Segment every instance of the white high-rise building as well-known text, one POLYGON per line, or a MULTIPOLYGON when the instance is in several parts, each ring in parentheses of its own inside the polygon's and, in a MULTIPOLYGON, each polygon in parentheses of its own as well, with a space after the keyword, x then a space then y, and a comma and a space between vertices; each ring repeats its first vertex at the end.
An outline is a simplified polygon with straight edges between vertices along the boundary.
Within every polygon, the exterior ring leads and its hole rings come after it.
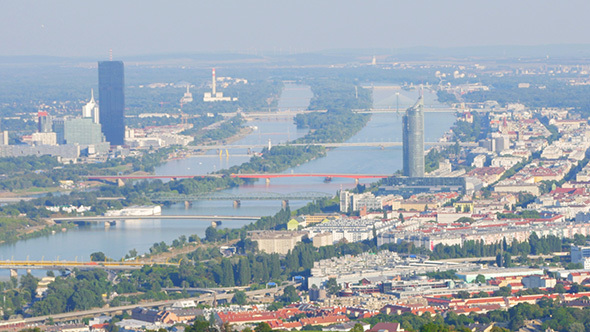
POLYGON ((83 118, 92 118, 94 123, 99 123, 99 107, 97 103, 95 101, 93 93, 93 89, 91 89, 91 99, 87 104, 82 107, 83 118))

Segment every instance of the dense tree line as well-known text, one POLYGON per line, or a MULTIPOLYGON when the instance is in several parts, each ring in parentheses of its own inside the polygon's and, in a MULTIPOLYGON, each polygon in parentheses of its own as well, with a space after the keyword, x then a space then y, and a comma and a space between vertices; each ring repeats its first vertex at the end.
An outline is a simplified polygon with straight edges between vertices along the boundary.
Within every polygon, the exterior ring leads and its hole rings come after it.
POLYGON ((347 111, 355 109, 367 109, 372 107, 372 98, 371 91, 363 88, 347 80, 322 78, 308 81, 314 95, 310 101, 309 110, 329 110, 337 112, 347 111))
POLYGON ((195 140, 190 144, 199 144, 214 141, 221 141, 231 137, 239 133, 245 121, 242 117, 238 115, 221 123, 217 129, 213 130, 202 130, 197 132, 194 136, 195 140))
POLYGON ((57 158, 44 155, 46 156, 34 156, 12 157, 8 157, 0 158, 0 174, 10 174, 19 172, 34 171, 44 171, 52 169, 61 165, 57 160, 57 158))
MULTIPOLYGON (((491 244, 484 244, 484 242, 479 240, 475 241, 474 240, 464 241, 462 246, 458 245, 446 245, 438 244, 430 251, 424 248, 416 247, 411 243, 391 244, 386 244, 381 247, 399 253, 420 254, 425 254, 430 256, 432 260, 472 257, 488 257, 495 256, 501 252, 506 253, 512 256, 521 256, 526 258, 527 255, 550 254, 555 252, 568 251, 568 247, 572 240, 566 238, 562 239, 552 235, 540 237, 533 232, 527 241, 520 242, 515 240, 510 243, 503 241, 491 244)), ((584 241, 585 237, 581 236, 577 236, 574 241, 579 244, 584 241)))
POLYGON ((425 167, 425 172, 431 172, 439 168, 440 161, 454 157, 458 156, 461 151, 461 146, 457 143, 456 144, 442 148, 443 149, 432 148, 425 156, 425 161, 424 159, 425 167))
POLYGON ((464 121, 457 121, 453 127, 453 131, 454 137, 458 140, 462 142, 477 142, 478 140, 486 138, 491 130, 489 124, 490 123, 489 119, 488 114, 481 114, 477 112, 472 112, 473 119, 472 123, 464 121))
POLYGON ((10 157, 0 158, 0 168, 5 176, 0 178, 0 189, 10 191, 22 189, 28 189, 36 187, 41 188, 59 187, 59 181, 66 180, 71 180, 77 182, 85 180, 84 176, 91 175, 115 175, 122 170, 126 170, 130 167, 131 171, 144 171, 151 172, 166 159, 173 148, 164 148, 157 151, 152 151, 147 153, 140 157, 130 157, 123 159, 110 159, 104 163, 86 164, 71 164, 65 165, 58 163, 56 157, 46 156, 34 156, 10 157))
POLYGON ((437 98, 440 103, 446 103, 448 104, 457 103, 458 101, 455 95, 446 91, 442 90, 438 90, 440 91, 437 91, 437 98))
MULTIPOLYGON (((104 305, 103 294, 109 295, 113 289, 112 285, 108 280, 106 271, 96 269, 89 271, 81 271, 75 270, 72 276, 68 277, 57 277, 55 281, 49 284, 46 296, 41 300, 34 303, 31 309, 34 315, 46 315, 77 310, 86 310, 95 307, 100 307, 104 305)), ((30 275, 26 278, 33 278, 30 275)))
POLYGON ((342 142, 351 137, 364 127, 369 120, 370 116, 366 114, 361 114, 355 113, 349 110, 335 111, 331 109, 326 112, 318 112, 303 114, 298 114, 295 118, 295 122, 298 128, 310 128, 310 133, 305 136, 295 140, 295 143, 336 142, 342 142))
POLYGON ((315 145, 303 146, 275 146, 270 149, 264 148, 261 156, 254 156, 247 162, 230 168, 222 173, 226 174, 249 173, 271 173, 280 172, 292 167, 302 164, 309 161, 326 155, 326 151, 324 147, 315 145))
MULTIPOLYGON (((522 78, 517 78, 513 81, 509 81, 505 78, 490 81, 492 88, 488 91, 476 91, 468 93, 463 96, 464 100, 470 102, 484 102, 488 100, 494 100, 503 105, 510 103, 521 103, 530 107, 542 107, 575 108, 582 116, 587 117, 590 111, 590 87, 586 85, 570 85, 565 82, 560 82, 556 80, 548 79, 540 84, 545 86, 544 90, 534 87, 524 89, 518 87, 518 81, 522 81, 522 78)), ((532 79, 527 76, 527 80, 532 79)))

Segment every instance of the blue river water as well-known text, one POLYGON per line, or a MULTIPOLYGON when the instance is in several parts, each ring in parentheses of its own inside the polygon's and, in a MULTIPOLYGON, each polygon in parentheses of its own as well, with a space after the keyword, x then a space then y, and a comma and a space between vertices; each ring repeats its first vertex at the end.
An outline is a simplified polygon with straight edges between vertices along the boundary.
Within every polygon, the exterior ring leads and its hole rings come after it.
MULTIPOLYGON (((198 234, 202 236, 211 221, 171 219, 167 220, 132 220, 121 222, 108 228, 101 224, 81 227, 52 235, 0 246, 0 259, 63 260, 88 260, 91 253, 101 251, 111 258, 119 259, 134 248, 140 253, 147 252, 154 243, 164 241, 168 243, 182 235, 198 234)), ((349 173, 392 174, 402 167, 402 150, 401 146, 389 148, 343 147, 330 150, 327 156, 290 169, 284 173, 349 173)), ((197 214, 206 215, 263 216, 275 214, 281 207, 281 201, 242 201, 241 207, 235 209, 231 201, 200 201, 187 208, 182 203, 163 208, 162 214, 169 215, 197 214)), ((249 161, 246 149, 228 149, 229 158, 224 150, 221 159, 215 150, 202 155, 178 160, 172 160, 157 168, 156 174, 204 174, 249 161)), ((354 179, 337 179, 325 184, 322 178, 281 178, 272 180, 269 186, 263 181, 226 191, 235 193, 270 192, 284 193, 295 192, 322 192, 335 194, 338 189, 354 187, 354 179)), ((269 138, 275 145, 305 135, 307 130, 297 129, 292 119, 269 119, 247 122, 253 129, 249 135, 233 143, 237 145, 266 144, 269 138)), ((349 140, 349 142, 401 142, 401 115, 393 112, 385 114, 374 114, 366 127, 349 140)), ((451 127, 455 120, 454 113, 425 113, 425 141, 435 141, 451 127)), ((286 85, 279 104, 280 109, 296 109, 308 104, 312 94, 308 86, 286 85)), ((395 108, 397 99, 396 92, 400 92, 400 100, 415 100, 418 92, 377 88, 374 93, 375 106, 382 108, 395 108)), ((223 227, 240 227, 250 222, 245 220, 223 221, 223 227)), ((290 205, 293 210, 304 205, 307 201, 290 201, 290 205)), ((429 92, 424 91, 431 105, 435 105, 434 97, 429 92)))

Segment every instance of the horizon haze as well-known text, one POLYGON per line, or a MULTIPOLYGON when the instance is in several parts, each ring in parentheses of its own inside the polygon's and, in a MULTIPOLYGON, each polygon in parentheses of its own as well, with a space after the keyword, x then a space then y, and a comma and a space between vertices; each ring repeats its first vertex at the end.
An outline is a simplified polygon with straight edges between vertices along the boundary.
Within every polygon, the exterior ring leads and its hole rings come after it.
POLYGON ((67 1, 41 2, 27 0, 2 2, 0 14, 0 45, 0 56, 29 56, 90 57, 106 59, 111 48, 116 58, 152 54, 189 53, 215 53, 219 52, 280 55, 340 49, 391 50, 418 48, 459 48, 470 47, 590 44, 590 22, 585 17, 590 8, 590 2, 582 1, 557 2, 544 0, 478 2, 463 0, 448 2, 428 1, 418 2, 388 1, 314 1, 282 2, 259 0, 245 2, 237 1, 203 2, 179 1, 173 5, 151 1, 105 1, 81 2, 67 1))

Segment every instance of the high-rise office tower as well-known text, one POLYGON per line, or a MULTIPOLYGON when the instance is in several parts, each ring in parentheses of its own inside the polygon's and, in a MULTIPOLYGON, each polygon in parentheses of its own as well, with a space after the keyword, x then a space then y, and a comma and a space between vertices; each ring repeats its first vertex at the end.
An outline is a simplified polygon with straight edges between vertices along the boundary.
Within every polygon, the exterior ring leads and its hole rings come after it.
POLYGON ((102 61, 98 63, 99 75, 99 104, 100 108, 99 117, 99 121, 102 127, 102 131, 107 141, 112 145, 123 145, 125 132, 124 121, 124 66, 122 61, 102 61))
POLYGON ((411 107, 407 109, 403 119, 403 175, 410 177, 424 177, 424 123, 423 102, 423 98, 421 95, 417 102, 411 107))
POLYGON ((52 130, 52 123, 51 118, 47 112, 45 111, 39 111, 38 114, 38 132, 43 133, 51 132, 52 130))

